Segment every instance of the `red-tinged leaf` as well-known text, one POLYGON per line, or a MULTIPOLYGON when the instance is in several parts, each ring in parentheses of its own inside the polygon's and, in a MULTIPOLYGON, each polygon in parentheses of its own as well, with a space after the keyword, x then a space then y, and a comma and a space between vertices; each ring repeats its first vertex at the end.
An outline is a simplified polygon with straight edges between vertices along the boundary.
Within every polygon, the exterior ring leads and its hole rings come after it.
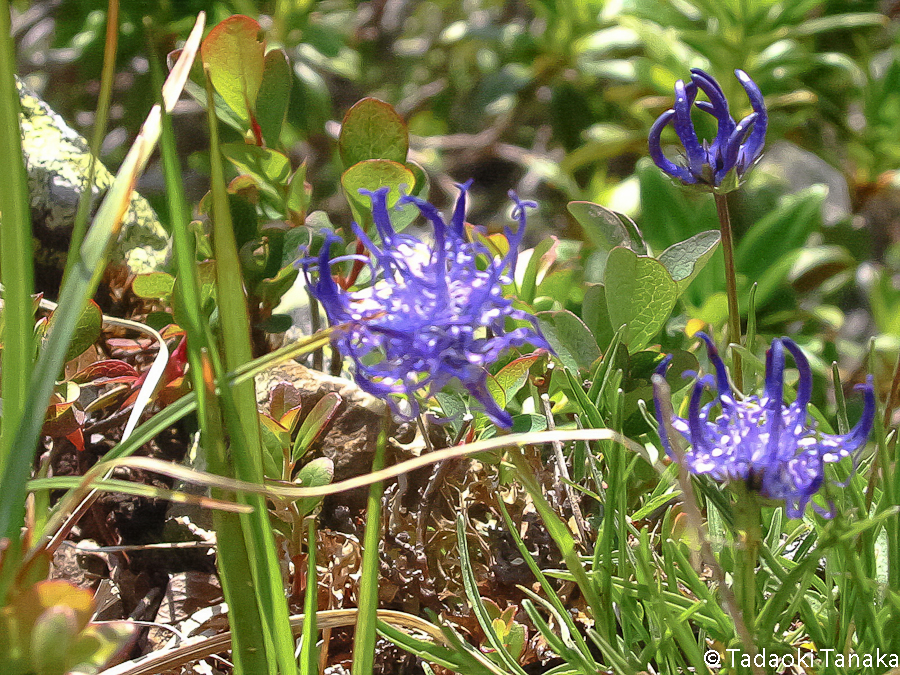
POLYGON ((270 392, 269 407, 269 413, 274 419, 279 420, 290 410, 301 404, 301 392, 289 382, 283 381, 275 385, 270 392))
POLYGON ((138 378, 139 372, 126 362, 116 359, 108 359, 106 360, 98 361, 91 364, 74 375, 70 380, 78 384, 89 383, 93 384, 108 383, 112 380, 115 381, 125 381, 121 378, 138 378))
POLYGON ((488 373, 486 380, 486 385, 489 392, 492 396, 497 404, 501 409, 505 409, 507 402, 507 397, 505 391, 498 381, 496 377, 488 373))
MULTIPOLYGON (((361 161, 376 159, 390 160, 402 164, 406 162, 409 145, 408 129, 405 122, 389 104, 374 98, 364 98, 353 106, 344 117, 339 138, 339 150, 345 168, 349 168, 361 161)), ((408 185, 408 190, 412 190, 415 184, 414 180, 408 185)))
POLYGON ((179 376, 169 382, 156 393, 155 400, 162 405, 170 405, 189 392, 188 382, 183 376, 179 376))
POLYGON ((293 446, 292 459, 295 462, 304 455, 315 440, 335 414, 342 403, 342 398, 337 393, 329 392, 322 397, 309 413, 300 428, 293 446))
POLYGON ((261 28, 255 20, 243 15, 236 15, 224 20, 212 29, 201 45, 201 56, 208 69, 209 75, 214 88, 222 97, 225 102, 249 128, 263 76, 265 64, 265 43, 260 38, 261 28))
POLYGON ((65 436, 74 446, 78 451, 85 451, 85 446, 83 432, 80 426, 74 430, 70 433, 65 436))
POLYGON ((50 405, 42 429, 42 433, 53 438, 60 438, 69 436, 76 430, 81 428, 85 420, 85 413, 74 406, 73 402, 50 405))
POLYGON ((172 381, 183 376, 186 370, 188 361, 187 354, 187 340, 184 336, 169 358, 164 375, 163 381, 166 382, 172 381))
POLYGON ((538 350, 534 354, 518 358, 506 365, 494 376, 497 383, 504 392, 507 401, 513 398, 525 384, 527 381, 530 368, 533 364, 543 357, 546 352, 542 350, 538 350))
POLYGON ((299 405, 289 410, 280 418, 279 423, 293 434, 296 428, 300 418, 300 414, 302 410, 302 406, 299 405))

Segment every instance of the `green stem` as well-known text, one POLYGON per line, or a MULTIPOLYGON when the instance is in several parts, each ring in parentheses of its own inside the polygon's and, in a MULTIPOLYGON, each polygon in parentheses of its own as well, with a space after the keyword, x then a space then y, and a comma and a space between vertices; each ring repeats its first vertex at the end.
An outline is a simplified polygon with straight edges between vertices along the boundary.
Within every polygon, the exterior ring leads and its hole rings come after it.
MULTIPOLYGON (((741 345, 741 328, 740 313, 738 301, 734 257, 734 246, 727 197, 723 194, 715 194, 715 201, 720 224, 721 240, 725 263, 726 288, 728 305, 728 342, 741 345)), ((741 359, 739 354, 735 350, 732 355, 733 362, 732 375, 735 386, 740 392, 743 388, 741 359)))
POLYGON ((737 533, 739 539, 735 554, 735 593, 746 626, 751 636, 755 636, 756 626, 756 570, 759 558, 759 551, 762 537, 760 504, 757 495, 746 490, 740 490, 735 512, 737 533))

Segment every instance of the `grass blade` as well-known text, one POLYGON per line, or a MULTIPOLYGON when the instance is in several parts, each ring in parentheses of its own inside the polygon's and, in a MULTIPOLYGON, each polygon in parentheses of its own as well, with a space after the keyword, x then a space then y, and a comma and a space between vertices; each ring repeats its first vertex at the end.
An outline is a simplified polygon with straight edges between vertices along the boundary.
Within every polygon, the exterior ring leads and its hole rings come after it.
MULTIPOLYGON (((367 505, 361 578, 359 596, 359 613, 354 637, 352 675, 368 675, 373 672, 374 664, 377 621, 378 595, 378 578, 380 566, 379 547, 381 532, 381 521, 383 482, 379 481, 371 485, 367 505)), ((387 420, 384 420, 378 438, 372 469, 373 473, 380 471, 384 465, 387 440, 387 420)))
MULTIPOLYGON (((240 602, 243 607, 258 600, 261 628, 265 633, 265 643, 247 641, 241 657, 248 673, 259 673, 264 666, 271 672, 279 672, 285 675, 296 673, 293 636, 290 629, 288 607, 265 498, 257 493, 240 497, 255 509, 253 514, 241 517, 243 538, 230 544, 235 546, 235 562, 239 568, 249 563, 249 575, 239 571, 234 579, 229 573, 223 574, 223 587, 227 584, 237 591, 230 595, 229 602, 240 602), (239 560, 241 546, 246 548, 247 561, 239 560)), ((234 369, 252 360, 249 317, 240 264, 228 202, 211 80, 206 76, 210 136, 213 248, 216 265, 216 281, 219 315, 228 318, 221 322, 221 346, 225 368, 234 369)), ((225 473, 233 462, 233 472, 238 479, 263 485, 262 450, 254 384, 248 381, 231 387, 220 387, 224 425, 230 439, 230 454, 217 463, 219 472, 225 473)), ((230 618, 232 629, 236 636, 248 627, 248 617, 233 610, 230 618)))

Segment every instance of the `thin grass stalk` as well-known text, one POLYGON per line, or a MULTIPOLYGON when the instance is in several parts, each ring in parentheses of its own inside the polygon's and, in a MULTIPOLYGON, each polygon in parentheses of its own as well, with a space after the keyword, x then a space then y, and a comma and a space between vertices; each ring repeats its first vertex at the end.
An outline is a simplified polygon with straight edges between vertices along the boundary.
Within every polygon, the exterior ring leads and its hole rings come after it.
POLYGON ((318 675, 317 652, 316 648, 318 632, 317 621, 318 602, 316 560, 316 520, 314 516, 306 518, 307 526, 307 555, 306 588, 304 598, 304 621, 301 641, 300 668, 300 675, 318 675))
MULTIPOLYGON (((161 149, 173 237, 173 255, 179 280, 177 290, 183 309, 191 378, 197 398, 197 411, 202 444, 211 467, 221 469, 228 465, 228 453, 220 408, 215 389, 215 373, 221 370, 217 351, 200 311, 200 283, 193 240, 188 231, 189 212, 170 118, 164 114, 162 122, 161 149)), ((252 577, 241 520, 237 514, 213 512, 213 523, 218 539, 217 560, 225 596, 231 612, 242 617, 240 628, 233 631, 234 661, 237 671, 251 673, 263 668, 269 669, 267 655, 254 647, 265 643, 265 631, 258 604, 252 596, 234 587, 238 579, 252 577)), ((154 73, 160 72, 158 61, 154 60, 154 73)), ((213 491, 213 496, 223 496, 222 491, 213 491)))
MULTIPOLYGON (((728 341, 741 346, 741 324, 739 306, 737 294, 736 271, 734 259, 734 246, 727 195, 717 193, 714 197, 720 224, 721 242, 725 261, 726 291, 728 306, 728 341)), ((732 375, 735 386, 739 392, 743 392, 743 383, 741 355, 735 350, 732 355, 732 375)))
MULTIPOLYGON (((33 343, 34 321, 31 296, 34 288, 30 201, 22 148, 19 119, 20 105, 14 75, 15 64, 10 24, 9 3, 5 0, 0 5, 0 111, 0 153, 6 165, 5 184, 0 193, 0 212, 2 216, 2 229, 0 233, 0 263, 4 288, 2 355, 3 424, 0 439, 0 473, 5 475, 10 456, 21 454, 13 441, 20 421, 27 410, 22 392, 27 391, 33 365, 34 347, 33 343)), ((15 494, 3 491, 4 501, 15 498, 15 494)))
POLYGON ((0 154, 6 165, 6 184, 0 192, 0 212, 2 216, 2 229, 0 233, 0 266, 4 288, 2 343, 2 374, 0 380, 3 396, 3 415, 0 436, 0 507, 4 518, 0 519, 0 539, 7 536, 9 543, 4 555, 6 564, 0 567, 0 607, 4 602, 21 550, 19 527, 24 520, 26 491, 25 487, 33 455, 29 450, 33 445, 23 448, 16 442, 18 431, 26 420, 36 418, 38 424, 43 423, 43 414, 29 413, 29 403, 23 393, 28 391, 33 369, 34 347, 33 339, 34 321, 31 296, 34 290, 30 202, 22 149, 19 119, 19 99, 14 76, 15 59, 11 35, 9 3, 5 0, 0 5, 0 154))
POLYGON ((597 621, 597 627, 602 627, 604 638, 608 627, 598 619, 605 614, 596 589, 587 574, 577 552, 574 538, 568 527, 556 513, 544 496, 539 484, 533 475, 526 459, 520 449, 514 448, 508 452, 508 457, 515 467, 517 472, 516 476, 532 499, 535 507, 560 551, 567 569, 573 576, 592 613, 592 617, 597 621))
POLYGON ((87 225, 92 201, 95 176, 101 145, 105 136, 114 80, 119 30, 119 0, 109 0, 107 10, 103 65, 101 71, 99 96, 94 116, 94 126, 90 146, 90 159, 85 189, 80 194, 63 277, 63 283, 80 257, 80 248, 87 230, 87 225))
MULTIPOLYGON (((242 501, 254 507, 254 513, 240 518, 252 573, 250 577, 243 576, 226 582, 241 585, 244 603, 255 594, 266 635, 266 643, 249 645, 243 656, 256 659, 261 652, 267 656, 269 671, 290 675, 296 673, 293 636, 290 628, 288 608, 265 497, 256 493, 240 496, 242 501)), ((232 370, 253 360, 249 316, 242 280, 241 269, 227 197, 212 85, 207 72, 206 83, 211 150, 211 186, 213 211, 213 250, 216 263, 216 283, 221 332, 221 342, 225 367, 232 370)), ((262 451, 254 385, 250 381, 221 390, 225 425, 231 441, 230 456, 236 478, 263 485, 262 451)), ((240 630, 245 618, 232 612, 229 618, 233 630, 240 630)), ((246 670, 254 675, 260 670, 246 670)))
MULTIPOLYGON (((366 522, 359 596, 359 612, 354 637, 352 675, 369 675, 373 672, 377 634, 378 584, 380 566, 379 547, 381 533, 383 481, 371 484, 367 501, 366 522)), ((386 412, 378 438, 372 465, 372 473, 381 471, 384 466, 389 412, 386 412)))

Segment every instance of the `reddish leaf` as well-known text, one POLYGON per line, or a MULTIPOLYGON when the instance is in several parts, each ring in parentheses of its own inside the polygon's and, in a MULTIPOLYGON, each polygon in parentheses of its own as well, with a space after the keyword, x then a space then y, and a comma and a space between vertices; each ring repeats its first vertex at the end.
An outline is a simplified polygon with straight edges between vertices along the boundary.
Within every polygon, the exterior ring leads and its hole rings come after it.
POLYGON ((280 420, 291 409, 301 405, 301 392, 289 382, 284 381, 277 384, 270 392, 269 411, 270 415, 276 420, 280 420))
POLYGON ((324 395, 310 412, 301 426, 293 446, 292 457, 294 463, 307 452, 309 448, 337 411, 342 402, 342 398, 336 393, 330 392, 324 395))
POLYGON ((201 56, 207 67, 212 84, 228 106, 249 126, 252 119, 257 97, 263 77, 265 58, 265 43, 260 40, 260 25, 248 16, 236 15, 224 20, 212 29, 201 45, 201 56))
POLYGON ((78 384, 89 383, 96 384, 126 381, 127 378, 136 378, 140 375, 129 363, 116 359, 108 359, 95 362, 91 364, 74 375, 70 380, 78 384))

